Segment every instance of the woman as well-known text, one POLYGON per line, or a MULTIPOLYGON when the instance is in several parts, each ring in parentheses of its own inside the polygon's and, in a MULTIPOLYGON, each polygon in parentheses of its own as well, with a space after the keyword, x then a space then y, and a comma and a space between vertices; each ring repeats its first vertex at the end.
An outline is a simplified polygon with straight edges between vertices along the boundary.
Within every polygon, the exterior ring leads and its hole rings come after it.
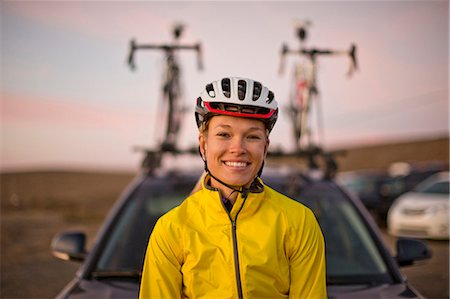
POLYGON ((306 207, 266 186, 259 177, 262 170, 269 143, 269 134, 277 119, 278 109, 274 94, 260 83, 249 79, 231 77, 222 79, 208 84, 197 100, 195 116, 199 130, 199 145, 206 172, 202 179, 202 186, 182 203, 159 219, 151 235, 145 259, 139 298, 278 298, 282 297, 301 298, 326 298, 324 243, 322 234, 313 213, 306 207))

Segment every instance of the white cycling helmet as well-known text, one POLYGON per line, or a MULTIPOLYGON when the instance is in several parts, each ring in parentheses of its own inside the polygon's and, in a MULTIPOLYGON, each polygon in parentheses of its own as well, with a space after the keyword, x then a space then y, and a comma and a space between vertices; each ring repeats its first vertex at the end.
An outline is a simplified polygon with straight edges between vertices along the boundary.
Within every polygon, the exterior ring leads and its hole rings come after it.
POLYGON ((251 79, 235 77, 227 77, 208 84, 197 99, 195 115, 198 128, 213 115, 226 115, 258 119, 262 121, 266 124, 266 128, 271 131, 277 119, 278 111, 278 105, 274 97, 273 92, 259 82, 251 79))

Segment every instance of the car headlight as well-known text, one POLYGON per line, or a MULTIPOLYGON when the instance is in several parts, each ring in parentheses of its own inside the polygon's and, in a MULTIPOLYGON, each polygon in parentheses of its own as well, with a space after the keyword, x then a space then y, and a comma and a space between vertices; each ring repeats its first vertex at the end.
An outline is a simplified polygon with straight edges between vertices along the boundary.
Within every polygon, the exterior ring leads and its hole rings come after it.
POLYGON ((442 203, 434 205, 428 209, 428 211, 429 213, 434 215, 443 213, 444 214, 448 214, 449 212, 449 207, 448 203, 442 203))

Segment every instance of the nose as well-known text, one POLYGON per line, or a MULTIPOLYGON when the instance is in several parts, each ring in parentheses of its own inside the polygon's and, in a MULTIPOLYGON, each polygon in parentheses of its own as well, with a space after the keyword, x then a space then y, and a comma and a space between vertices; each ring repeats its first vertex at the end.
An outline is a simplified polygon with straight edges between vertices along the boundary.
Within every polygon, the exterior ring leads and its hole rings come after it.
POLYGON ((231 141, 229 149, 230 153, 236 154, 240 155, 246 153, 247 150, 244 138, 243 138, 239 136, 234 136, 231 141))

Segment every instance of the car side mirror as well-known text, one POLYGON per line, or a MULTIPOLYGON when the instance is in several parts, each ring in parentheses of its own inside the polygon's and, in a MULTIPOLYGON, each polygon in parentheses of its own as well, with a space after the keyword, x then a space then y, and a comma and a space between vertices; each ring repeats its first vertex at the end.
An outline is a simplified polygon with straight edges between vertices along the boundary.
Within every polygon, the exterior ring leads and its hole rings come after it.
POLYGON ((397 254, 396 259, 399 266, 406 266, 414 264, 415 261, 423 260, 431 258, 432 254, 431 250, 425 242, 418 240, 414 239, 402 238, 403 239, 398 239, 396 244, 397 250, 397 254))
POLYGON ((86 255, 85 247, 86 241, 86 237, 85 233, 81 232, 64 232, 55 236, 52 241, 51 247, 53 255, 58 258, 64 260, 68 260, 80 262, 84 260, 86 255))

